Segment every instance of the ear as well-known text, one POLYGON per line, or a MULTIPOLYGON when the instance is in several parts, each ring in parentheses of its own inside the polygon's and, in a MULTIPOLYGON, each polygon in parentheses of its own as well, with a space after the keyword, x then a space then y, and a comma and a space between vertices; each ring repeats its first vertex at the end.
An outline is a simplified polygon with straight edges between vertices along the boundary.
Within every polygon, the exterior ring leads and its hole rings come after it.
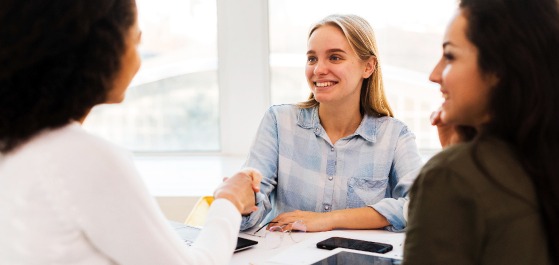
POLYGON ((365 67, 364 71, 362 75, 362 78, 368 78, 373 74, 376 69, 376 65, 377 61, 375 57, 371 57, 370 59, 365 62, 365 67))

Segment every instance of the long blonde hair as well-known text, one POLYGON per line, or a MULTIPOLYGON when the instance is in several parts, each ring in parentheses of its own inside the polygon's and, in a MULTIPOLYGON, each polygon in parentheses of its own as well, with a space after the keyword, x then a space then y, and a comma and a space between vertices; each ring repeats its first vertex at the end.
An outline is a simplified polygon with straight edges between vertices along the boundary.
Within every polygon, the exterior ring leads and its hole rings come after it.
MULTIPOLYGON (((379 62, 377 45, 373 29, 365 19, 355 15, 342 15, 334 14, 326 17, 312 26, 307 38, 310 38, 314 31, 319 28, 326 25, 331 25, 341 29, 350 46, 362 61, 366 61, 371 58, 375 58, 375 69, 372 75, 364 80, 362 86, 360 94, 360 109, 361 113, 377 116, 388 116, 393 117, 393 113, 389 105, 385 95, 381 68, 379 62)), ((303 108, 310 108, 320 105, 315 99, 312 91, 307 101, 297 104, 303 108)))

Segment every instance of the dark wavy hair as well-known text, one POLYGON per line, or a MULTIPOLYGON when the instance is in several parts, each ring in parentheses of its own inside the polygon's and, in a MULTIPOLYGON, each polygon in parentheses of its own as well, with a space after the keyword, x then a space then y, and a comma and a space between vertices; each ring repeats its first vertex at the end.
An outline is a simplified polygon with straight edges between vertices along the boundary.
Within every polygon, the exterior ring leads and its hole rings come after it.
POLYGON ((0 7, 0 153, 7 153, 43 129, 60 127, 72 120, 83 118, 93 106, 104 102, 108 93, 112 87, 116 74, 120 69, 120 61, 125 49, 125 36, 135 21, 136 9, 134 0, 32 0, 28 1, 14 0, 2 0, 0 7))
POLYGON ((559 164, 559 54, 557 50, 559 46, 559 8, 557 0, 460 0, 460 6, 468 21, 466 36, 478 49, 478 65, 482 73, 494 74, 499 79, 498 84, 491 91, 489 106, 491 120, 483 126, 480 137, 488 135, 496 136, 510 144, 535 186, 540 208, 548 238, 549 252, 555 262, 559 262, 559 172, 557 168, 559 164))

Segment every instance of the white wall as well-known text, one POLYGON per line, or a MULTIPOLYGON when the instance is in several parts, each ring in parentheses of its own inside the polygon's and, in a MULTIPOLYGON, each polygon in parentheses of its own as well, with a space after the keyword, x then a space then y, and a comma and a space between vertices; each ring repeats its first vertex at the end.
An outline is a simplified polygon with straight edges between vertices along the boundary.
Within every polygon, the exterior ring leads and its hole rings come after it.
POLYGON ((217 0, 218 28, 218 73, 220 109, 220 129, 221 153, 225 155, 243 155, 247 154, 264 111, 269 107, 271 101, 270 96, 270 86, 268 20, 268 2, 260 0, 217 0))

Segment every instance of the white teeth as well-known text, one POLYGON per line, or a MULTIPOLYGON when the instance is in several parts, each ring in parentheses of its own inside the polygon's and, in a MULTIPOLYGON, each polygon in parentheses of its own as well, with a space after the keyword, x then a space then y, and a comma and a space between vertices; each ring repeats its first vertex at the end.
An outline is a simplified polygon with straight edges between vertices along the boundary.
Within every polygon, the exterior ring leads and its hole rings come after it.
POLYGON ((330 86, 336 84, 333 82, 315 82, 316 86, 319 87, 323 87, 330 86))
POLYGON ((448 96, 448 94, 444 93, 443 92, 442 96, 446 101, 449 97, 448 96))

